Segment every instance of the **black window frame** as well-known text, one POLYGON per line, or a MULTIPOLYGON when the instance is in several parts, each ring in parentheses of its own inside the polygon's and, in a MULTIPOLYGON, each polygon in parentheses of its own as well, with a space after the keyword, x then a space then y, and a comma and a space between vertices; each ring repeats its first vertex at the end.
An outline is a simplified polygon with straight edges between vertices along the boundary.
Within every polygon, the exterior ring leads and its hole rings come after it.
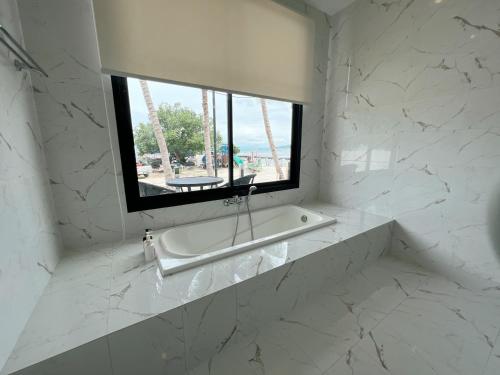
MULTIPOLYGON (((128 212, 134 212, 225 199, 236 195, 243 196, 248 194, 248 185, 233 186, 234 164, 229 162, 229 177, 231 186, 204 190, 147 196, 140 195, 136 163, 135 147, 128 90, 127 77, 111 75, 112 88, 117 127, 117 131, 127 208, 128 212)), ((259 194, 299 188, 300 178, 301 144, 303 105, 293 103, 292 108, 292 125, 289 179, 262 183, 253 183, 259 188, 252 194, 259 194)), ((229 160, 233 160, 233 137, 232 94, 227 91, 228 135, 229 160)))

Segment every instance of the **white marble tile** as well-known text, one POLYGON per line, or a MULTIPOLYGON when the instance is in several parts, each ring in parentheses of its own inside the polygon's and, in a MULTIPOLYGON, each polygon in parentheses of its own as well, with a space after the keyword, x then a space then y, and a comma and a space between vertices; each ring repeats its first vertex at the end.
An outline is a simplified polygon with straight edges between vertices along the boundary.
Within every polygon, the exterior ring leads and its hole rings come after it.
POLYGON ((286 332, 271 326, 264 332, 258 335, 254 340, 247 344, 230 347, 222 353, 196 367, 188 372, 193 375, 215 374, 262 374, 266 373, 287 374, 309 374, 313 375, 322 373, 321 369, 314 363, 308 355, 287 336, 286 332))
POLYGON ((249 337, 255 337, 260 327, 266 322, 273 320, 278 320, 283 315, 293 310, 301 296, 299 289, 302 279, 301 275, 296 273, 297 262, 292 262, 273 271, 263 274, 256 278, 252 279, 240 284, 236 287, 237 293, 238 318, 237 337, 239 341, 248 340, 249 337))
MULTIPOLYGON (((498 308, 499 296, 495 288, 489 290, 472 289, 431 274, 424 275, 418 268, 404 267, 394 277, 402 278, 404 274, 413 286, 401 283, 408 296, 397 305, 392 307, 391 311, 377 327, 329 370, 329 374, 343 373, 352 368, 354 373, 367 374, 378 371, 382 373, 415 374, 458 374, 481 373, 492 350, 494 340, 499 330, 498 308), (369 363, 373 368, 366 367, 369 363)), ((376 270, 377 264, 367 269, 370 273, 376 270)), ((394 263, 395 267, 387 268, 395 270, 398 263, 394 263)))
POLYGON ((484 371, 484 375, 493 375, 497 373, 499 368, 500 368, 500 335, 499 335, 496 340, 496 344, 490 353, 489 358, 484 371))
POLYGON ((91 340, 123 330, 182 306, 186 306, 186 343, 192 350, 188 361, 191 366, 207 358, 231 335, 230 341, 239 341, 256 335, 260 323, 278 319, 305 301, 326 283, 333 285, 343 278, 356 272, 377 259, 390 243, 392 220, 360 212, 317 203, 307 206, 338 218, 339 222, 329 227, 292 237, 282 241, 162 278, 156 262, 145 262, 141 242, 137 240, 130 240, 109 246, 97 246, 87 249, 71 251, 56 270, 9 363, 10 368, 20 368, 26 365, 26 361, 35 361, 59 354, 91 340), (200 318, 207 300, 219 294, 233 293, 231 298, 216 298, 213 307, 221 310, 223 302, 235 304, 238 297, 238 313, 233 325, 212 336, 212 320, 218 317, 219 310, 206 322, 200 318), (59 311, 78 311, 67 317, 51 317, 52 306, 60 306, 59 311), (199 324, 202 331, 198 333, 195 327, 199 324), (47 325, 44 319, 50 319, 47 325), (237 329, 233 332, 237 320, 237 329))
MULTIPOLYGON (((116 330, 124 328, 148 318, 153 317, 163 312, 176 305, 175 291, 170 297, 162 293, 163 285, 162 275, 158 273, 158 277, 151 272, 145 271, 132 280, 124 283, 118 283, 113 280, 111 289, 108 322, 107 329, 110 333, 116 330), (157 281, 155 285, 154 281, 155 277, 157 281)), ((157 268, 155 263, 149 266, 157 268)), ((159 272, 157 269, 155 273, 159 272)))
POLYGON ((473 4, 467 0, 386 2, 358 0, 353 5, 331 18, 331 34, 325 116, 325 134, 322 145, 322 156, 320 198, 340 205, 394 218, 398 223, 395 233, 394 252, 455 278, 466 272, 482 278, 500 281, 499 263, 500 241, 494 233, 498 232, 500 172, 497 167, 500 160, 499 106, 500 102, 500 51, 498 33, 498 1, 488 0, 473 4))
POLYGON ((6 371, 14 371, 42 361, 48 358, 75 348, 105 335, 108 315, 109 295, 109 278, 89 283, 74 285, 68 289, 53 292, 42 296, 38 302, 18 342, 5 367, 6 371))
POLYGON ((56 356, 36 365, 27 368, 15 374, 20 375, 65 375, 69 373, 77 375, 95 374, 96 375, 114 375, 108 343, 106 339, 99 339, 69 351, 60 356, 56 356))
POLYGON ((317 294, 290 313, 282 317, 273 325, 278 329, 300 348, 322 372, 327 370, 340 358, 340 354, 356 343, 361 338, 382 319, 386 316, 386 314, 364 307, 347 304, 342 298, 324 293, 317 294))
POLYGON ((109 285, 105 281, 111 279, 112 263, 112 248, 107 246, 96 246, 89 249, 67 252, 65 257, 61 261, 58 266, 53 272, 52 277, 43 294, 50 294, 54 292, 65 291, 71 290, 71 288, 84 285, 89 286, 94 286, 98 288, 102 285, 109 285))
POLYGON ((110 299, 108 323, 107 329, 109 333, 126 327, 162 313, 174 307, 179 306, 178 292, 172 285, 167 278, 163 278, 155 261, 145 262, 142 246, 135 242, 127 243, 120 246, 113 251, 120 253, 115 255, 112 268, 112 275, 109 300, 110 299))
POLYGON ((431 301, 421 298, 410 298, 399 306, 356 347, 352 349, 353 354, 360 348, 371 355, 373 359, 378 360, 378 366, 392 373, 433 374, 463 374, 478 373, 487 361, 491 348, 489 341, 485 336, 492 333, 496 335, 498 331, 498 319, 492 306, 483 305, 481 314, 476 315, 471 311, 466 311, 442 301, 431 301), (485 322, 481 319, 486 316, 492 321, 496 320, 490 330, 482 331, 478 325, 485 322))
POLYGON ((237 286, 238 296, 238 337, 253 336, 262 322, 278 319, 294 310, 297 305, 305 303, 311 295, 315 295, 323 287, 333 285, 347 276, 357 272, 380 256, 390 243, 390 226, 386 226, 373 229, 360 236, 355 236, 321 251, 311 256, 287 264, 269 274, 265 274, 237 286))
POLYGON ((186 353, 186 362, 187 368, 194 368, 202 361, 221 351, 234 340, 237 328, 236 288, 228 288, 192 303, 187 304, 182 307, 182 315, 184 330, 186 353))
POLYGON ((142 373, 151 375, 170 374, 185 374, 185 352, 182 310, 179 308, 146 320, 137 324, 111 334, 108 338, 114 374, 129 375, 142 373))
MULTIPOLYGON (((14 65, 15 56, 1 44, 0 49, 0 235, 2 242, 0 253, 0 369, 3 367, 44 288, 47 284, 58 262, 61 248, 61 240, 54 214, 55 210, 48 180, 46 163, 40 128, 35 109, 31 87, 31 72, 24 70, 19 72, 14 65)), ((8 0, 0 2, 0 23, 18 41, 23 44, 23 35, 16 1, 8 0)))
POLYGON ((333 283, 285 315, 260 326, 255 335, 230 346, 190 371, 191 374, 228 373, 253 374, 257 373, 326 374, 468 374, 494 370, 497 349, 495 345, 500 327, 500 319, 497 315, 499 299, 498 286, 471 287, 450 281, 424 270, 420 267, 390 258, 382 258, 359 273, 340 283, 333 283))
MULTIPOLYGON (((123 373, 135 373, 142 370, 157 373, 225 374, 237 372, 243 374, 266 373, 317 374, 357 373, 361 374, 386 373, 411 374, 471 374, 476 369, 488 371, 495 365, 498 339, 500 332, 500 297, 498 284, 463 284, 446 280, 419 267, 390 258, 382 258, 341 282, 336 277, 328 279, 320 290, 303 295, 298 285, 303 282, 303 272, 314 272, 314 263, 302 266, 299 260, 239 284, 154 317, 145 318, 129 327, 113 332, 108 336, 114 370, 123 373)), ((119 273, 131 283, 138 277, 119 273)), ((33 368, 44 368, 53 360, 49 361, 33 368)), ((72 359, 67 365, 78 363, 78 359, 72 359)), ((141 266, 132 269, 140 274, 141 266)), ((70 360, 63 356, 60 363, 70 360)))

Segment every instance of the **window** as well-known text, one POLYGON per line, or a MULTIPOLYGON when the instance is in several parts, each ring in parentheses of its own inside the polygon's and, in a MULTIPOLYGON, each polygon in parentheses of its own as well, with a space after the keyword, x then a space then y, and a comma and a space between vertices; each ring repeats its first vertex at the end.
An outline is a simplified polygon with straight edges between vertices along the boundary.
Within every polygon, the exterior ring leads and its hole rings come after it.
POLYGON ((160 82, 112 76, 112 81, 126 199, 129 212, 227 198, 237 194, 245 196, 250 185, 258 186, 256 194, 299 187, 301 117, 303 106, 286 102, 160 82))

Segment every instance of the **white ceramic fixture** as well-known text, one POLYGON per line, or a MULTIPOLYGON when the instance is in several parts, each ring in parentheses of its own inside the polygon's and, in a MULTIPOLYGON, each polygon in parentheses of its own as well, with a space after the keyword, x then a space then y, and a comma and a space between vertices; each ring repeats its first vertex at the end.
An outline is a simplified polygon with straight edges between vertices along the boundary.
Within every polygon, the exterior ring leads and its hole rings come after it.
POLYGON ((199 265, 262 246, 324 226, 335 223, 336 219, 294 205, 287 205, 267 209, 259 210, 252 213, 255 240, 251 241, 250 227, 247 213, 243 209, 240 214, 239 225, 235 245, 231 246, 236 223, 236 215, 229 216, 180 226, 165 230, 158 238, 156 244, 157 257, 163 276, 199 265))

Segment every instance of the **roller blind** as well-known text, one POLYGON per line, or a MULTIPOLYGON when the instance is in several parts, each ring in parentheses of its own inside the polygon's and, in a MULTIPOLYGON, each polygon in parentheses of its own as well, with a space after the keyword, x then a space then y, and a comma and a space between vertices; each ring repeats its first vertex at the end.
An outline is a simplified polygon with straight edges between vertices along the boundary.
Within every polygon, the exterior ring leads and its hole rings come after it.
POLYGON ((310 19, 270 0, 93 0, 102 69, 106 73, 154 79, 277 99, 306 104, 310 100, 312 83, 314 24, 310 19))

